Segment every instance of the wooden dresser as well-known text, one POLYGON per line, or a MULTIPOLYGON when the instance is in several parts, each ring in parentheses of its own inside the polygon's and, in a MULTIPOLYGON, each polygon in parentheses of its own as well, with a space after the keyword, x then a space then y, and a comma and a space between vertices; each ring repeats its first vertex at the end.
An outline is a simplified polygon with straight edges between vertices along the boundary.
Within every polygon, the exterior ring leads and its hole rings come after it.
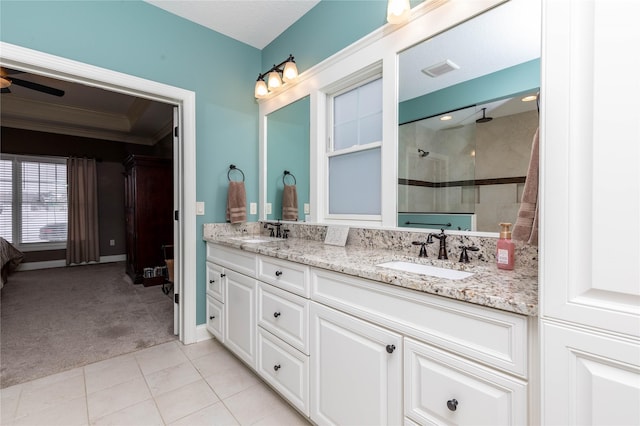
POLYGON ((173 185, 172 160, 154 157, 135 155, 131 155, 124 161, 125 171, 125 202, 126 250, 127 256, 126 271, 135 283, 143 283, 143 268, 151 268, 164 265, 162 245, 173 245, 173 185))

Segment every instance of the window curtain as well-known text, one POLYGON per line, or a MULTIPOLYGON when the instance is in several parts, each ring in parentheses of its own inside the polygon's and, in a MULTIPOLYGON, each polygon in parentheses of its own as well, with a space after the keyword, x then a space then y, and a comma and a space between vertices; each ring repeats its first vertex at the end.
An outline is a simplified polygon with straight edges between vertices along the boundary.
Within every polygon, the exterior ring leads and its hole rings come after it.
POLYGON ((79 158, 70 157, 67 162, 68 206, 68 230, 66 256, 66 265, 95 261, 99 261, 98 203, 97 196, 97 184, 96 163, 95 159, 79 158))

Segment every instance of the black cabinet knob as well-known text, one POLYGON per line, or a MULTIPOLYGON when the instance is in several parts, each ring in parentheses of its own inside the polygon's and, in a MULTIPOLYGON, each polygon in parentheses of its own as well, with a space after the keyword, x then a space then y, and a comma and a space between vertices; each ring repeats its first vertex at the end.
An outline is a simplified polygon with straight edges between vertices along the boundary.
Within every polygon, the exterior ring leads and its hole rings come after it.
POLYGON ((278 363, 277 365, 273 365, 275 366, 273 367, 275 371, 278 371, 281 367, 278 363))
POLYGON ((221 278, 226 277, 226 274, 223 273, 221 274, 220 275, 221 278))
POLYGON ((455 399, 452 399, 447 401, 447 405, 448 409, 452 411, 456 411, 458 403, 459 402, 455 399))
POLYGON ((213 316, 209 316, 210 321, 211 320, 215 319, 215 316, 211 315, 213 316))
POLYGON ((391 354, 392 353, 393 353, 396 348, 395 345, 387 345, 386 347, 386 351, 391 354))
POLYGON ((278 271, 275 272, 275 275, 278 277, 282 275, 283 273, 283 272, 278 270, 278 271))
POLYGON ((215 280, 211 279, 212 280, 209 280, 210 285, 211 284, 215 283, 215 280))
POLYGON ((274 312, 273 316, 276 318, 277 318, 282 314, 279 312, 274 312))

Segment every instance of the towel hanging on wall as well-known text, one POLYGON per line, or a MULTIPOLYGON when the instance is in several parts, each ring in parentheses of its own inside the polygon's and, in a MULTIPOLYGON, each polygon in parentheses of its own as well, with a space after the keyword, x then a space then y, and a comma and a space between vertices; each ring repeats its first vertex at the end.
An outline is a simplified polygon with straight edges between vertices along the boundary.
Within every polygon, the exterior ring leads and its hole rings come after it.
POLYGON ((539 162, 539 129, 536 129, 533 140, 530 161, 525 182, 521 203, 512 236, 513 239, 527 242, 529 244, 537 246, 538 242, 538 196, 539 162))
POLYGON ((295 176, 285 169, 283 179, 284 188, 283 190, 282 207, 282 220, 298 221, 298 201, 297 194, 296 181, 295 176), (288 185, 285 180, 287 176, 293 177, 293 185, 288 185))
POLYGON ((232 223, 239 223, 246 222, 247 218, 246 203, 246 191, 244 183, 244 173, 234 165, 231 165, 229 169, 228 176, 229 184, 227 200, 226 221, 232 223), (232 170, 238 170, 242 175, 242 181, 232 181, 230 175, 232 170))

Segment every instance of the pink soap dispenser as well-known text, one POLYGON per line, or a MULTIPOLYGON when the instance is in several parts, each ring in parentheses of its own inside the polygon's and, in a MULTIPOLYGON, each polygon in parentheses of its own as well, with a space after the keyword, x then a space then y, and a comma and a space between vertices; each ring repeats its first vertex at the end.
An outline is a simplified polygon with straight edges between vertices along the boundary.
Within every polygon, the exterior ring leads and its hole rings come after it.
POLYGON ((514 258, 515 244, 511 239, 512 234, 510 229, 511 223, 500 223, 501 230, 499 239, 497 242, 497 249, 496 256, 497 266, 499 269, 510 270, 514 270, 514 258))

